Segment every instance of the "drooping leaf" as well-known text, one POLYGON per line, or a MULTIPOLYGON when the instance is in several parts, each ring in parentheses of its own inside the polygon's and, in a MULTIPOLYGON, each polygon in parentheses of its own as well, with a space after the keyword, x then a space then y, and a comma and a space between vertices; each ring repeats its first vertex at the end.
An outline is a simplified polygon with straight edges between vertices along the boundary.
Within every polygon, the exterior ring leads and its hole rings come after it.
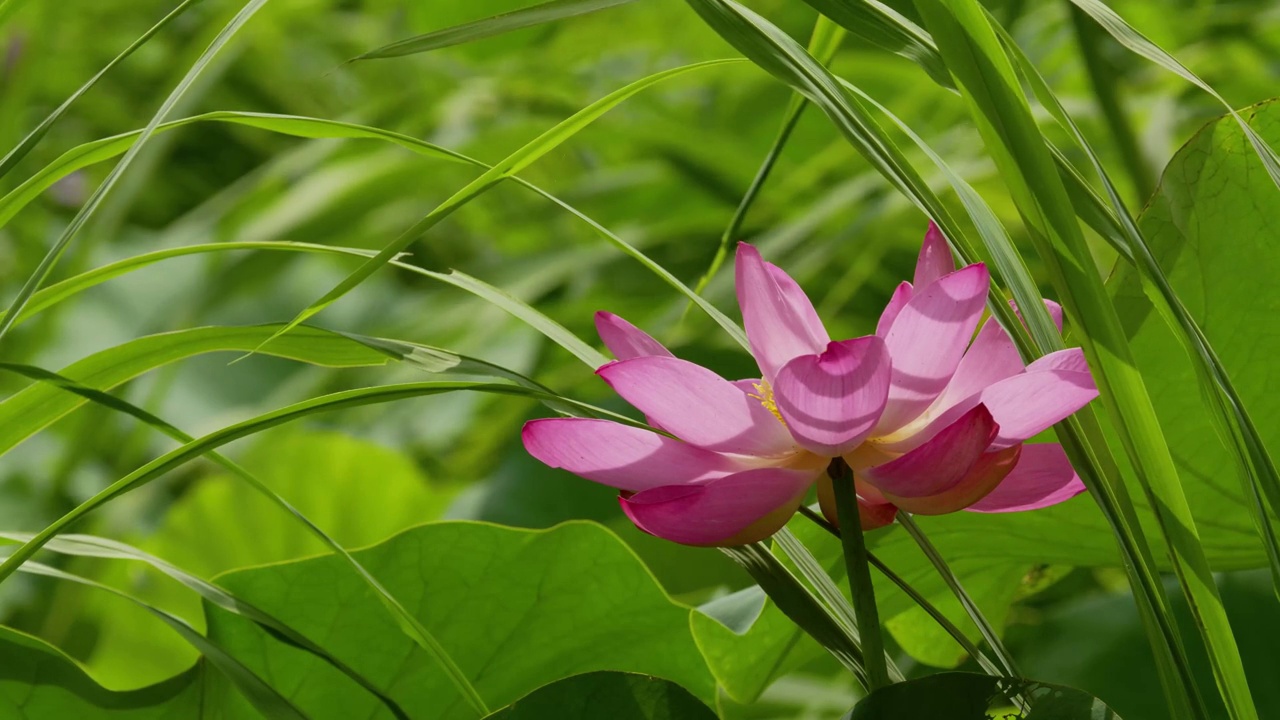
POLYGON ((594 12, 634 1, 630 0, 552 0, 546 2, 464 24, 405 39, 380 47, 357 56, 353 61, 396 57, 425 52, 470 42, 517 30, 594 12))
POLYGON ((68 656, 41 640, 6 627, 0 627, 0 716, 27 720, 56 720, 60 718, 73 718, 123 720, 177 720, 200 717, 203 667, 195 668, 160 684, 134 691, 114 692, 98 684, 68 656))
MULTIPOLYGON (((355 555, 410 607, 450 653, 490 706, 500 708, 555 680, 600 670, 636 672, 674 681, 704 702, 711 701, 715 685, 689 633, 687 608, 672 603, 624 543, 595 523, 569 522, 547 531, 525 531, 478 523, 452 522, 417 527, 355 555)), ((445 678, 382 614, 372 611, 376 601, 328 557, 239 571, 220 577, 219 583, 309 634, 326 638, 326 648, 375 681, 383 681, 388 693, 408 709, 431 709, 427 716, 441 720, 475 717, 445 683, 445 678)), ((210 636, 230 647, 240 660, 272 680, 288 680, 291 700, 316 720, 365 716, 371 707, 366 699, 342 691, 350 682, 319 663, 307 662, 292 648, 271 639, 250 623, 210 608, 210 636)))

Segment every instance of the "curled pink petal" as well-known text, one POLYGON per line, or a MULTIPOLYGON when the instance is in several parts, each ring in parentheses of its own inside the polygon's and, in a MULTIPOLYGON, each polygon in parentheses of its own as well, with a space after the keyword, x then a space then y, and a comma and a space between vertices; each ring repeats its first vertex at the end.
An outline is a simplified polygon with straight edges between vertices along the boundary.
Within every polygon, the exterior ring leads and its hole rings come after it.
POLYGON ((880 317, 877 325, 876 336, 886 337, 898 315, 911 299, 915 290, 910 282, 902 281, 895 290, 880 317))
POLYGON ((706 481, 740 471, 743 466, 729 457, 693 446, 650 431, 605 420, 580 418, 552 418, 529 421, 523 428, 522 441, 529 454, 551 467, 563 469, 590 480, 613 487, 634 492, 657 486, 706 481))
POLYGON ((900 499, 920 498, 939 494, 952 488, 965 478, 995 437, 998 429, 991 413, 980 404, 963 415, 923 444, 892 461, 860 471, 858 476, 883 493, 886 499, 901 507, 900 499))
POLYGON ((830 339, 810 302, 796 283, 780 269, 765 262, 755 248, 740 242, 736 256, 735 273, 737 294, 749 343, 765 379, 771 383, 777 371, 794 357, 821 353, 830 339))
POLYGON ((779 370, 773 390, 775 402, 791 434, 802 447, 824 457, 834 457, 852 450, 862 442, 875 426, 886 401, 891 370, 888 354, 882 339, 875 335, 830 343, 822 354, 801 356, 793 359, 779 370))
POLYGON ((618 360, 623 360, 648 356, 660 356, 673 357, 672 353, 660 343, 649 335, 632 324, 618 316, 604 311, 596 312, 594 319, 597 331, 602 341, 618 360))
POLYGON ((763 386, 757 398, 741 387, 696 364, 675 358, 650 356, 615 362, 602 367, 596 372, 625 399, 664 429, 689 443, 708 450, 756 456, 773 456, 795 451, 795 443, 783 424, 766 406, 763 386))
POLYGON ((1082 348, 1069 348, 1050 353, 1034 361, 1027 368, 1027 373, 1032 373, 1047 370, 1059 370, 1091 374, 1085 357, 1082 348))
POLYGON ((927 286, 944 276, 956 270, 954 261, 944 236, 935 223, 931 219, 918 258, 913 280, 914 287, 922 291, 927 286))
POLYGON ((893 374, 888 403, 879 428, 879 432, 889 432, 915 418, 934 401, 947 385, 956 370, 981 316, 989 285, 989 273, 983 264, 974 264, 945 276, 915 294, 898 315, 885 338, 893 364, 893 374))
POLYGON ((921 515, 938 515, 951 513, 969 507, 986 496, 1006 478, 1017 464, 1022 446, 1017 445, 1003 450, 983 453, 965 476, 954 486, 938 494, 917 498, 899 498, 895 496, 887 496, 902 510, 921 515))
MULTIPOLYGON (((941 409, 965 399, 999 381, 1018 374, 1024 370, 1024 364, 1016 347, 1006 331, 994 318, 988 318, 960 362, 952 378, 939 401, 941 409)), ((1045 305, 1061 331, 1062 315, 1060 306, 1052 301, 1044 300, 1045 305)))
POLYGON ((1077 475, 1060 444, 1024 444, 1018 464, 1000 484, 983 498, 966 509, 971 511, 988 513, 1025 511, 1043 508, 1063 502, 1084 492, 1086 488, 1077 475))
POLYGON ((762 540, 779 530, 796 511, 819 471, 776 468, 756 468, 695 485, 662 486, 619 498, 622 509, 637 527, 653 535, 682 544, 700 546, 734 546, 762 540))

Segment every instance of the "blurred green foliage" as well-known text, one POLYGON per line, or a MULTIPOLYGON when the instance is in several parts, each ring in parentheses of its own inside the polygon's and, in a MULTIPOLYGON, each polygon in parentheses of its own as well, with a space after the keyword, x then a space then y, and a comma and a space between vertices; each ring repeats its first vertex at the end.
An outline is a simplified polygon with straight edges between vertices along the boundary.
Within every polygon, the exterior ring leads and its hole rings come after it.
MULTIPOLYGON (((279 0, 268 4, 201 80, 176 115, 233 110, 316 116, 400 131, 492 163, 605 93, 664 68, 736 54, 678 0, 649 0, 428 54, 343 64, 358 54, 399 39, 521 7, 516 0, 423 3, 404 0, 279 0)), ((345 411, 235 444, 228 451, 347 547, 371 545, 420 522, 461 518, 535 529, 574 519, 596 520, 619 532, 673 597, 693 605, 744 588, 749 579, 715 551, 678 548, 642 535, 623 520, 610 491, 538 465, 519 446, 519 425, 544 410, 530 401, 458 394, 345 411)), ((377 250, 479 173, 374 141, 300 140, 244 126, 202 122, 155 137, 59 267, 59 278, 155 249, 224 241, 297 241, 377 250)), ((705 271, 727 222, 777 131, 789 93, 757 68, 744 63, 700 72, 639 94, 521 174, 626 239, 690 285, 705 271)), ((582 337, 592 338, 591 312, 609 309, 648 329, 683 356, 736 378, 751 374, 751 361, 706 318, 569 213, 508 182, 448 218, 414 245, 406 261, 432 270, 461 269, 532 304, 582 337)), ((889 188, 816 112, 807 112, 740 234, 800 280, 835 336, 866 334, 898 279, 908 276, 926 219, 889 188)), ((5 359, 54 369, 141 336, 196 327, 285 322, 355 267, 351 259, 289 253, 234 252, 169 260, 101 285, 28 321, 5 340, 5 359)), ((1077 684, 1107 700, 1129 720, 1161 717, 1151 662, 1123 589, 1071 566, 1114 563, 1112 539, 1092 515, 1086 537, 1053 536, 1060 549, 957 562, 994 618, 1009 617, 1017 653, 1039 680, 1077 684)), ((202 576, 321 553, 299 527, 202 460, 111 505, 76 530, 127 540, 202 576)), ((622 412, 626 408, 571 355, 484 301, 416 275, 386 269, 314 320, 323 327, 447 347, 529 375, 559 391, 622 412)), ((167 0, 10 2, 0 3, 0 146, 7 149, 173 6, 167 0)), ((195 655, 133 606, 82 587, 14 577, 0 594, 4 624, 48 641, 86 665, 92 681, 64 667, 69 682, 128 691, 185 672, 195 655)), ((35 531, 172 444, 160 435, 100 406, 85 405, 0 458, 0 528, 35 531)), ((182 360, 128 382, 121 394, 195 435, 322 392, 423 377, 410 365, 331 369, 266 357, 219 353, 182 360)), ((1240 107, 1273 96, 1280 74, 1280 10, 1266 1, 1120 0, 1112 6, 1240 107)), ((139 128, 238 6, 228 0, 198 3, 98 84, 0 184, 5 193, 73 146, 139 128)), ((904 59, 847 42, 831 66, 892 109, 975 185, 1025 247, 1020 222, 961 102, 904 59)), ((731 692, 717 704, 724 717, 824 718, 852 701, 835 664, 767 607, 751 633, 770 634, 771 672, 731 667, 738 635, 695 613, 692 639, 722 638, 725 664, 710 669, 731 692), (754 706, 737 703, 764 689, 754 706)), ((1153 179, 1184 141, 1221 111, 1211 100, 1103 38, 1095 40, 1134 132, 1141 165, 1153 179)), ((1066 2, 1007 0, 988 4, 1048 79, 1110 168, 1126 163, 1085 74, 1066 2)), ((11 298, 109 166, 104 162, 62 179, 0 229, 0 289, 11 298)), ((101 579, 204 626, 199 600, 154 572, 93 559, 58 560, 65 568, 101 579)), ((889 624, 911 673, 961 662, 958 648, 903 599, 885 590, 889 624)), ((1250 575, 1222 578, 1234 620, 1268 638, 1280 623, 1250 575)), ((763 0, 750 4, 803 42, 817 16, 795 0, 763 0)), ((1178 458, 1207 477, 1217 465, 1192 448, 1201 434, 1177 438, 1178 458)), ((961 518, 936 525, 942 547, 972 547, 961 518)), ((718 307, 733 308, 731 273, 721 272, 705 293, 718 307)), ((1204 219, 1203 247, 1241 238, 1216 238, 1213 227, 1242 211, 1231 205, 1204 219)), ((2 653, 50 653, 49 647, 6 631, 2 653)), ((1203 295, 1206 312, 1245 303, 1243 283, 1228 296, 1203 295)), ((1250 263, 1249 246, 1213 258, 1231 275, 1250 263)), ((1172 222, 1180 207, 1164 194, 1144 222, 1172 222)), ((901 532, 877 540, 885 558, 907 557, 901 532)), ((1157 336, 1139 335, 1150 358, 1178 352, 1157 336)), ((1124 173, 1113 173, 1134 207, 1149 201, 1124 173)), ((913 578, 941 603, 948 596, 923 568, 913 578)), ((30 381, 0 374, 0 393, 15 394, 30 381)), ((1249 391, 1265 391, 1265 361, 1257 360, 1249 391)), ((1181 405, 1166 412, 1195 414, 1199 397, 1183 392, 1181 405)), ((1251 533, 1242 507, 1222 524, 1251 533)), ((1257 565, 1256 546, 1245 560, 1220 562, 1223 570, 1257 565)), ((1279 701, 1255 680, 1258 703, 1274 709, 1279 701)), ((244 587, 280 568, 233 575, 244 587)), ((1093 237, 1104 269, 1115 257, 1093 237)), ((1192 171, 1200 150, 1164 186, 1192 171)), ((1145 368, 1153 378, 1172 378, 1172 368, 1145 368)), ((1218 558, 1246 552, 1226 540, 1218 558)), ((1263 304, 1253 322, 1264 323, 1275 306, 1263 304)), ((694 693, 712 702, 708 677, 694 693)), ((652 671, 641 663, 599 669, 652 671)), ((1215 315, 1222 339, 1235 329, 1215 315)), ((1092 510, 1082 499, 1067 514, 1092 510)))

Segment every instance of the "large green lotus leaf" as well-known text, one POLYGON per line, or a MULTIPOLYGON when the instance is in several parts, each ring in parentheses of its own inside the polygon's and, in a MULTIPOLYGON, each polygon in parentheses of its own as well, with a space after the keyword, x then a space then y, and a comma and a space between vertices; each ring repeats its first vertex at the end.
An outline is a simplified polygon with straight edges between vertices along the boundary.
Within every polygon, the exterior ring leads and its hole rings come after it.
POLYGON ((594 672, 562 680, 537 690, 507 707, 488 716, 486 720, 596 720, 603 718, 610 720, 716 720, 716 714, 687 691, 674 683, 638 674, 610 672, 594 672))
MULTIPOLYGON (((285 430, 266 434, 245 457, 241 464, 345 547, 368 546, 408 527, 439 518, 453 492, 447 487, 434 487, 409 457, 373 443, 336 433, 285 430)), ((156 532, 133 543, 199 576, 209 578, 228 570, 328 553, 328 549, 294 518, 234 476, 219 473, 199 480, 168 511, 156 532)), ((118 689, 140 687, 169 677, 195 661, 195 651, 170 632, 156 632, 156 620, 131 604, 88 591, 87 599, 98 611, 99 635, 87 667, 104 684, 118 689)), ((200 626, 203 622, 199 598, 186 588, 135 565, 116 563, 107 567, 105 579, 200 626)))
MULTIPOLYGON (((688 607, 673 603, 628 547, 605 528, 590 522, 570 522, 545 531, 520 530, 473 522, 444 522, 411 529, 356 555, 387 589, 423 622, 492 709, 500 708, 551 682, 583 673, 606 670, 642 673, 676 682, 707 703, 714 699, 714 682, 691 636, 688 607)), ((437 720, 475 717, 437 663, 406 638, 370 591, 330 556, 232 572, 218 579, 230 591, 290 624, 383 688, 403 706, 437 720)), ((374 700, 331 667, 273 638, 236 616, 206 606, 210 636, 316 719, 378 716, 374 700)))
MULTIPOLYGON (((1247 408, 1267 449, 1280 452, 1280 396, 1273 361, 1280 349, 1280 284, 1280 194, 1235 121, 1226 117, 1206 125, 1174 156, 1140 221, 1155 256, 1186 307, 1210 340, 1247 408)), ((1144 296, 1134 270, 1121 265, 1109 283, 1152 396, 1212 561, 1230 559, 1232 568, 1262 564, 1263 552, 1244 504, 1237 469, 1215 430, 1199 389, 1194 369, 1175 337, 1144 296)), ((1245 118, 1273 147, 1280 146, 1280 103, 1270 101, 1243 112, 1245 118)))
POLYGON ((156 686, 128 692, 114 692, 99 685, 71 659, 43 641, 0 626, 0 716, 8 720, 66 720, 71 719, 96 720, 186 720, 200 717, 202 665, 156 686))

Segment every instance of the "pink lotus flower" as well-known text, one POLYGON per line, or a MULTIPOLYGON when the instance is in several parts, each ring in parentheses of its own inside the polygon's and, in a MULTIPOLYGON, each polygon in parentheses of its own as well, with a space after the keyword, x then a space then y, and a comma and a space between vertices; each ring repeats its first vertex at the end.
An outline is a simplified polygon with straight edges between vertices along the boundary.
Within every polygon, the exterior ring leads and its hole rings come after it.
POLYGON ((643 531, 683 544, 725 546, 754 542, 775 533, 793 515, 816 479, 825 513, 832 490, 825 471, 833 459, 843 457, 858 473, 863 528, 889 524, 899 508, 922 512, 972 508, 987 511, 1028 509, 1058 502, 1079 493, 1079 483, 1058 446, 1021 446, 1022 441, 1086 403, 1096 393, 1078 351, 1054 354, 1024 369, 1003 330, 989 321, 967 356, 963 353, 980 317, 988 288, 987 270, 979 264, 955 271, 940 235, 933 233, 922 251, 915 284, 903 283, 886 311, 876 335, 833 342, 801 288, 779 268, 764 261, 752 246, 740 244, 736 260, 737 292, 751 351, 761 369, 761 379, 730 381, 705 368, 677 358, 646 333, 610 313, 597 313, 596 330, 617 359, 596 372, 665 434, 597 419, 557 418, 527 422, 522 435, 526 449, 544 463, 619 489, 623 511, 643 531), (1053 373, 1079 392, 1069 392, 1040 374, 1053 373), (1034 377, 1028 386, 1002 387, 1020 376, 1034 377))
MULTIPOLYGON (((1081 350, 1075 347, 1052 353, 1025 366, 1006 331, 993 319, 988 319, 974 338, 988 292, 989 274, 981 263, 956 270, 942 234, 931 224, 918 259, 913 283, 901 283, 881 316, 876 333, 886 343, 892 366, 889 395, 876 425, 858 448, 844 457, 854 471, 865 527, 890 523, 898 508, 919 514, 942 514, 964 509, 977 512, 1007 512, 1036 509, 1062 502, 1085 491, 1060 445, 1022 443, 1083 407, 1098 394, 1081 350)), ((825 516, 835 521, 833 494, 829 479, 819 484, 819 497, 825 516)), ((1060 331, 1063 316, 1058 304, 1044 301, 1060 331)))

